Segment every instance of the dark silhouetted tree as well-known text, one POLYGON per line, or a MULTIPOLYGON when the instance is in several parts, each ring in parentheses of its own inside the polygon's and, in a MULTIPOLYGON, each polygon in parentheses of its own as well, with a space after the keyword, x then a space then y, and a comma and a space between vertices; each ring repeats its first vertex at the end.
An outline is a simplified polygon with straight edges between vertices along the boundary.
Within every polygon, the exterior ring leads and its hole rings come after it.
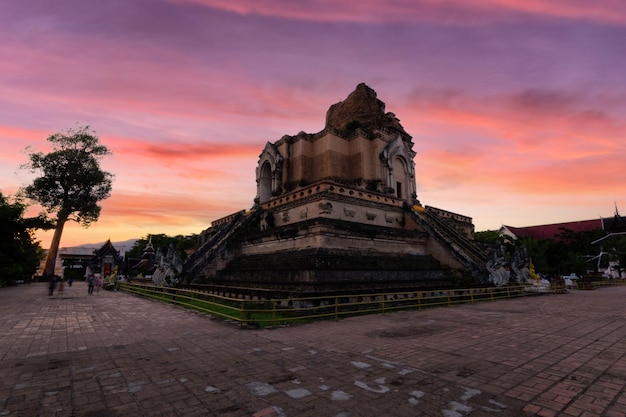
POLYGON ((36 271, 43 256, 44 252, 39 243, 34 238, 34 230, 39 229, 47 230, 54 227, 53 223, 49 221, 43 213, 36 217, 25 218, 24 214, 27 206, 19 200, 11 201, 0 192, 0 238, 0 286, 10 285, 21 279, 26 280, 31 278, 36 271))
POLYGON ((29 162, 22 167, 40 175, 32 183, 21 190, 25 196, 38 203, 51 215, 55 217, 56 227, 47 257, 43 274, 46 278, 54 275, 54 269, 63 230, 67 221, 75 221, 85 227, 98 220, 102 208, 97 203, 110 196, 113 175, 100 169, 100 161, 103 156, 110 154, 108 148, 101 144, 94 131, 86 126, 51 135, 46 139, 53 145, 53 151, 46 154, 39 152, 29 152, 29 162))

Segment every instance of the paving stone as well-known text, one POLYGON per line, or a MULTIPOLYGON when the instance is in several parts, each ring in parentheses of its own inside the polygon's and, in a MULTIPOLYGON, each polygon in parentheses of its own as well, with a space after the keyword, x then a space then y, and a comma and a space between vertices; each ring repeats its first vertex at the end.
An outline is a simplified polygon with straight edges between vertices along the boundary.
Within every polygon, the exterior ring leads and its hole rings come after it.
POLYGON ((89 298, 79 282, 60 296, 48 297, 45 282, 0 289, 0 415, 73 417, 166 416, 306 417, 311 416, 350 417, 377 415, 393 417, 409 416, 502 417, 532 416, 626 416, 626 335, 625 286, 476 304, 353 318, 265 330, 245 330, 205 315, 118 292, 103 291, 89 298))

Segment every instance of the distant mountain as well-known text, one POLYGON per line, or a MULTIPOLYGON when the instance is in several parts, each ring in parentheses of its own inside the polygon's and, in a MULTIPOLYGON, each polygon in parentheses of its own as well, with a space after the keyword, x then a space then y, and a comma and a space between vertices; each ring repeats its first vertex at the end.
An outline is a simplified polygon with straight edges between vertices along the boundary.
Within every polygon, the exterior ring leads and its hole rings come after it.
MULTIPOLYGON (((120 253, 123 256, 125 252, 130 250, 138 239, 130 239, 125 241, 111 242, 112 244, 120 253)), ((107 242, 99 242, 101 243, 96 243, 84 244, 71 247, 72 248, 90 248, 97 249, 103 246, 107 242)))

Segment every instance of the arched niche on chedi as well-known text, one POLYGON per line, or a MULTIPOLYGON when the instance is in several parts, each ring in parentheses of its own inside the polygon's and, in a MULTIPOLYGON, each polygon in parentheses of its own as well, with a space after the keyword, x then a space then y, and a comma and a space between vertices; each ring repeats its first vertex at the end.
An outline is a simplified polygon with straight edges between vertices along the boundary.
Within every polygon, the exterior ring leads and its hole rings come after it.
POLYGON ((396 198, 413 203, 416 198, 415 167, 413 160, 416 154, 408 148, 406 144, 399 135, 396 139, 388 144, 383 151, 380 156, 384 168, 385 178, 385 191, 390 194, 394 194, 396 198))
POLYGON ((257 194, 256 201, 261 204, 268 201, 274 196, 281 192, 281 184, 282 168, 283 158, 274 144, 267 142, 265 147, 259 158, 258 166, 256 170, 257 194))

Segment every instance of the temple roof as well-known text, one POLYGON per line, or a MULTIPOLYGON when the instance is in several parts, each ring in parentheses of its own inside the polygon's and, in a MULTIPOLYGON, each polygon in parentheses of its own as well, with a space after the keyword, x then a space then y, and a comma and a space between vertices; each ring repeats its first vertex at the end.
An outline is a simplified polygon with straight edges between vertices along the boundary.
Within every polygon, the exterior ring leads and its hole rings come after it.
POLYGON ((97 262, 100 260, 104 259, 105 256, 110 255, 112 256, 116 264, 121 265, 123 261, 118 250, 116 250, 109 238, 105 243, 104 243, 102 247, 93 251, 92 262, 97 262))
POLYGON ((523 227, 503 226, 517 237, 528 237, 538 239, 545 239, 560 240, 560 236, 565 230, 569 230, 573 232, 579 232, 597 230, 602 230, 603 227, 601 219, 595 219, 593 220, 586 220, 560 223, 523 227))
POLYGON ((114 256, 116 258, 120 258, 119 251, 114 248, 110 239, 108 239, 103 245, 103 246, 96 250, 94 250, 94 256, 99 258, 103 258, 105 256, 109 254, 114 256))

